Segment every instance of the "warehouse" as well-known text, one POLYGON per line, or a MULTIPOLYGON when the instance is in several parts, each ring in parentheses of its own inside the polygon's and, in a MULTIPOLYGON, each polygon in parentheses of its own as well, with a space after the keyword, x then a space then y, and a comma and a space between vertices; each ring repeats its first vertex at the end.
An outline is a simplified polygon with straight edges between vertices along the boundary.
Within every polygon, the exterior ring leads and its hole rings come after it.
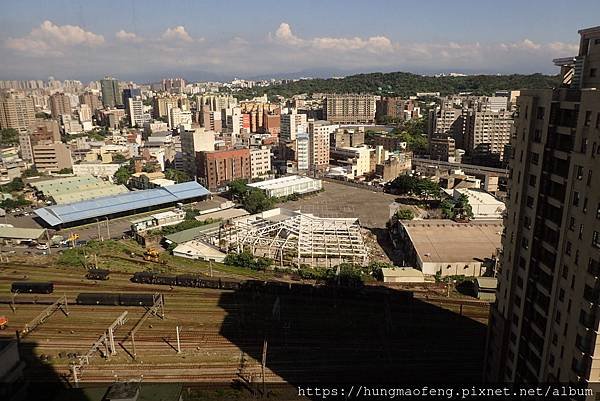
POLYGON ((0 240, 11 243, 16 244, 23 242, 29 242, 38 240, 41 238, 46 238, 46 229, 30 228, 23 228, 13 227, 8 225, 4 225, 0 227, 0 240))
POLYGON ((210 192, 195 181, 191 181, 166 187, 125 193, 62 205, 49 206, 35 210, 35 214, 46 224, 52 227, 62 227, 78 225, 96 221, 98 219, 111 218, 149 211, 159 208, 164 208, 181 203, 203 200, 210 196, 210 192))
POLYGON ((398 222, 394 229, 394 233, 397 237, 395 242, 401 247, 407 263, 417 267, 426 275, 435 275, 448 276, 453 275, 480 276, 484 275, 486 268, 493 266, 495 256, 501 246, 502 222, 497 220, 479 221, 473 221, 469 223, 458 223, 451 220, 440 219, 440 220, 429 219, 398 222))
POLYGON ((322 189, 322 181, 320 180, 295 175, 248 184, 251 187, 263 190, 268 197, 283 197, 295 194, 304 194, 318 191, 322 189))
POLYGON ((331 267, 344 263, 351 263, 365 266, 368 262, 368 252, 364 242, 359 221, 355 218, 324 218, 285 209, 277 208, 257 214, 234 219, 224 224, 218 237, 212 238, 212 245, 218 245, 224 250, 234 249, 238 252, 248 251, 257 256, 273 259, 279 266, 298 267, 304 266, 319 267, 331 267))

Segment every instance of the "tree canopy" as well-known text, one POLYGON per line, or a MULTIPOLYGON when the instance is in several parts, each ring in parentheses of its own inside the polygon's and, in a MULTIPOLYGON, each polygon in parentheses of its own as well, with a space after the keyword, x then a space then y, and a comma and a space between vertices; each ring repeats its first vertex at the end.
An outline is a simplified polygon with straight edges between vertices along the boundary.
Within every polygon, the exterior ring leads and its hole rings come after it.
POLYGON ((229 183, 229 194, 233 200, 240 203, 246 211, 252 214, 259 213, 274 207, 275 201, 274 199, 269 197, 260 189, 249 187, 246 180, 242 179, 238 179, 229 183))
POLYGON ((434 182, 429 179, 406 175, 402 175, 387 184, 387 189, 392 192, 402 195, 415 195, 422 198, 438 198, 440 195, 440 189, 439 184, 434 182))
POLYGON ((524 75, 520 74, 504 75, 479 75, 457 76, 426 76, 403 72, 392 72, 390 73, 375 73, 351 75, 340 79, 306 79, 265 87, 255 87, 235 92, 235 96, 242 98, 249 98, 266 94, 270 96, 277 95, 288 97, 298 94, 329 93, 366 93, 382 95, 407 97, 420 92, 439 92, 442 96, 461 92, 470 92, 476 95, 493 95, 495 91, 500 90, 538 89, 555 87, 560 84, 559 75, 552 76, 539 74, 524 75))
POLYGON ((174 169, 167 169, 165 172, 165 178, 171 180, 175 181, 177 183, 186 182, 191 180, 191 179, 188 174, 182 171, 174 169))
POLYGON ((6 128, 8 129, 4 129, 0 130, 0 145, 5 145, 3 146, 10 145, 15 145, 19 143, 18 132, 17 130, 10 128, 6 128))

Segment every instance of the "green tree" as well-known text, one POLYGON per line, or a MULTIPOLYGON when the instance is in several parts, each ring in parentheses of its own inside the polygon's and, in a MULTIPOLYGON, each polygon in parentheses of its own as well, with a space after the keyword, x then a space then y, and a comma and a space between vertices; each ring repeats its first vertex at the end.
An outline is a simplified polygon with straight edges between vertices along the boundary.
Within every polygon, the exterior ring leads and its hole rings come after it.
POLYGON ((0 186, 0 192, 9 193, 16 192, 20 191, 24 189, 25 185, 21 177, 16 177, 9 183, 5 185, 0 186))
POLYGON ((61 174, 71 174, 73 173, 73 169, 71 168, 64 168, 60 170, 56 173, 61 174))
POLYGON ((467 194, 461 194, 457 200, 454 206, 455 215, 453 216, 457 219, 471 220, 474 216, 471 205, 469 204, 469 200, 467 194))
POLYGON ((245 210, 246 210, 251 214, 260 213, 266 210, 273 208, 274 204, 273 199, 269 197, 262 191, 258 189, 252 189, 246 193, 243 197, 242 204, 245 210))
POLYGON ((427 178, 420 178, 422 179, 417 179, 415 187, 414 192, 419 197, 427 199, 432 198, 437 199, 440 195, 440 188, 439 184, 434 182, 427 178))
POLYGON ((385 268, 391 268, 394 266, 390 264, 385 262, 375 261, 373 261, 369 263, 368 267, 367 267, 370 275, 374 278, 380 281, 383 281, 383 274, 382 269, 385 268))
POLYGON ((453 219, 455 214, 454 211, 454 202, 449 199, 445 199, 440 202, 440 207, 442 211, 443 217, 449 219, 453 219))
POLYGON ((0 130, 0 143, 1 145, 10 146, 19 144, 18 131, 12 128, 6 128, 8 129, 4 129, 0 130))
POLYGON ((177 183, 186 182, 191 180, 191 179, 188 174, 179 170, 173 169, 167 169, 165 172, 165 178, 171 180, 175 181, 177 183))
POLYGON ((414 219, 415 215, 413 211, 411 209, 401 208, 403 209, 398 209, 396 213, 396 217, 400 220, 410 220, 414 219))
POLYGON ((125 156, 119 153, 118 153, 114 155, 113 154, 112 159, 113 163, 122 163, 126 161, 127 159, 125 156))
POLYGON ((241 202, 249 190, 246 179, 237 179, 232 181, 228 185, 229 190, 228 191, 233 201, 241 202))
POLYGON ((21 176, 25 178, 29 177, 33 177, 38 176, 43 174, 39 172, 35 166, 32 166, 32 167, 22 172, 21 176))
POLYGON ((115 183, 121 185, 126 185, 128 181, 131 176, 131 173, 128 167, 129 166, 120 166, 114 175, 115 183))

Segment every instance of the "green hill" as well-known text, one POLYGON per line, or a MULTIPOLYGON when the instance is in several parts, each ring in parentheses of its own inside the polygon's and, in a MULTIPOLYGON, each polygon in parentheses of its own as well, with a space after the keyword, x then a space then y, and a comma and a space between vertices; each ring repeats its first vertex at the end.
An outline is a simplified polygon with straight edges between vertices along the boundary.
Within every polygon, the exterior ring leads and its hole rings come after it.
POLYGON ((240 98, 246 98, 266 94, 270 96, 277 95, 288 97, 296 94, 307 93, 368 93, 383 95, 407 97, 420 92, 439 92, 444 95, 462 92, 471 92, 476 95, 491 95, 497 90, 511 90, 549 88, 557 86, 560 82, 559 77, 539 74, 523 75, 519 74, 507 75, 475 75, 455 77, 447 76, 438 77, 430 76, 424 76, 402 72, 394 72, 392 73, 374 73, 353 75, 338 79, 309 79, 265 87, 246 89, 235 94, 240 98))

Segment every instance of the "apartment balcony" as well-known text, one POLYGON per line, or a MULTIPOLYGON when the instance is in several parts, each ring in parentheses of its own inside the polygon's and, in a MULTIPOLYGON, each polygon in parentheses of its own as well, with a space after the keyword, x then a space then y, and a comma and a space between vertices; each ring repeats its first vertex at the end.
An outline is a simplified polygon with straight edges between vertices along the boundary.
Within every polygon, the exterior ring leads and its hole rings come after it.
POLYGON ((590 306, 588 310, 584 315, 580 316, 579 323, 588 330, 597 333, 598 331, 598 326, 599 322, 598 317, 598 308, 597 304, 592 305, 588 304, 590 306))
POLYGON ((572 367, 573 372, 577 374, 579 378, 587 378, 589 375, 590 370, 591 366, 591 360, 589 357, 585 356, 581 358, 583 359, 575 360, 574 360, 571 367, 572 367))
POLYGON ((585 285, 583 296, 584 300, 588 302, 592 305, 597 307, 600 303, 600 287, 597 283, 594 288, 591 287, 587 285, 585 285))

